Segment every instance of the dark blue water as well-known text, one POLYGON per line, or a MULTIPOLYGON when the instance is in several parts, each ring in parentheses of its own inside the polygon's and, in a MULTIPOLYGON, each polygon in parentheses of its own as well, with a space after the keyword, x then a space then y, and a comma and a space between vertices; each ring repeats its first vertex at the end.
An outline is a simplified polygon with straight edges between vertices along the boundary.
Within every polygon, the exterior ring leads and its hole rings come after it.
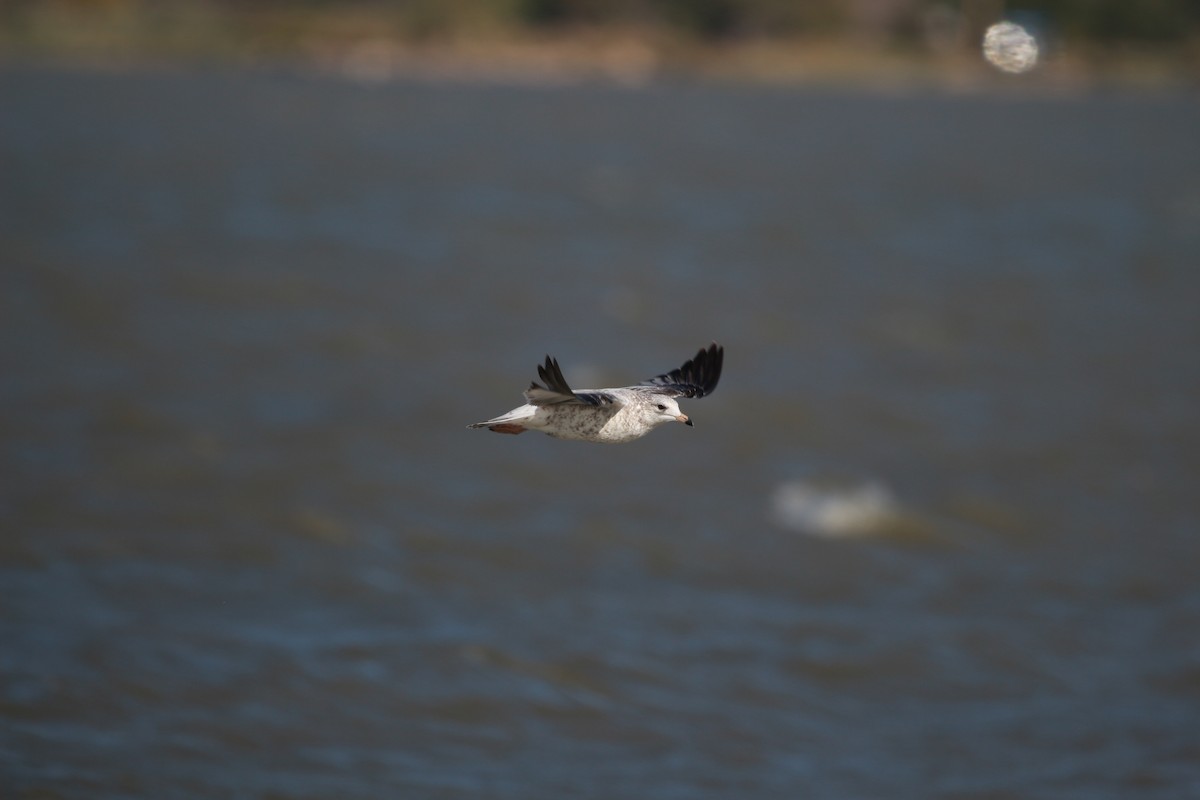
POLYGON ((9 67, 0 72, 0 773, 4 797, 1177 798, 1200 794, 1200 411, 1200 107, 1187 95, 971 96, 657 84, 640 89, 350 82, 331 77, 232 71, 75 72, 9 67), (514 406, 547 352, 577 385, 625 385, 675 367, 714 338, 726 347, 726 372, 714 396, 681 404, 697 427, 671 426, 633 444, 609 447, 464 429, 514 406))

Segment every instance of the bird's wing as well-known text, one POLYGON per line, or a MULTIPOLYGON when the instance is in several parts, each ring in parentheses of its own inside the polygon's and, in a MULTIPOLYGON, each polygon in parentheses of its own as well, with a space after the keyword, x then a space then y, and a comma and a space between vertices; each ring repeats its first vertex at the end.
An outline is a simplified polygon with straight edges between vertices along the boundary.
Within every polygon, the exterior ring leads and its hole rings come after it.
POLYGON ((614 394, 601 390, 578 392, 573 391, 565 380, 556 359, 546 356, 545 364, 538 367, 538 373, 545 386, 533 381, 524 394, 526 401, 535 406, 548 406, 566 404, 600 406, 617 404, 621 402, 614 394))
POLYGON ((702 397, 712 393, 718 384, 723 364, 723 348, 714 342, 708 348, 700 350, 695 357, 686 362, 679 368, 642 382, 642 386, 660 387, 662 393, 677 397, 702 397))

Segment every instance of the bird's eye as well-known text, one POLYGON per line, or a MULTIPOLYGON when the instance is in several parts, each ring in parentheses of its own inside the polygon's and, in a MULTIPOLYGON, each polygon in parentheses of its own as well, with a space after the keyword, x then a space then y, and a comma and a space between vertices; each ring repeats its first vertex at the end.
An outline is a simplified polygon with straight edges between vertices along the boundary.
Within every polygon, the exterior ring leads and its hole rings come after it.
POLYGON ((663 404, 657 404, 656 408, 661 411, 665 411, 667 407, 663 404))

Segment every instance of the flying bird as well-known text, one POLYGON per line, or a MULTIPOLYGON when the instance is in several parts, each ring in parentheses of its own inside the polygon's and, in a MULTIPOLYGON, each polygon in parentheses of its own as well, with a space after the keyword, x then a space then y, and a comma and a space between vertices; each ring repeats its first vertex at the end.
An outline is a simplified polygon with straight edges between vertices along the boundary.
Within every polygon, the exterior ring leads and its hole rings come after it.
POLYGON ((619 388, 573 390, 565 380, 556 359, 547 356, 544 364, 538 367, 538 374, 544 386, 534 381, 524 393, 527 403, 495 418, 467 426, 471 428, 487 428, 497 433, 518 434, 528 431, 539 431, 556 438, 605 443, 623 443, 638 439, 663 423, 680 422, 692 427, 691 419, 680 410, 676 397, 697 398, 713 393, 720 378, 723 361, 723 347, 713 343, 677 369, 654 377, 634 386, 619 388))

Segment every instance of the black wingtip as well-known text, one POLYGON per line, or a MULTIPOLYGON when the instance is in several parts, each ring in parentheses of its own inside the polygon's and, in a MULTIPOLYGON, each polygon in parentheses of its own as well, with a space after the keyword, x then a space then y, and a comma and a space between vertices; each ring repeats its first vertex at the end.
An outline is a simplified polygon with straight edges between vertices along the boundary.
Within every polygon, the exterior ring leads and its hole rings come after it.
POLYGON ((724 348, 714 341, 706 348, 701 348, 695 357, 681 368, 681 372, 685 375, 692 378, 692 383, 700 389, 698 396, 704 396, 712 393, 718 384, 723 368, 723 360, 724 348))
MULTIPOLYGON (((573 391, 563 376, 557 360, 547 354, 544 365, 538 366, 538 375, 545 384, 545 388, 550 391, 565 395, 574 395, 573 391)), ((534 388, 542 388, 534 384, 534 388)))
POLYGON ((723 347, 714 341, 706 348, 701 348, 694 357, 685 362, 681 367, 645 381, 643 385, 663 387, 663 390, 677 396, 692 398, 706 396, 714 391, 719 381, 723 366, 723 347))

